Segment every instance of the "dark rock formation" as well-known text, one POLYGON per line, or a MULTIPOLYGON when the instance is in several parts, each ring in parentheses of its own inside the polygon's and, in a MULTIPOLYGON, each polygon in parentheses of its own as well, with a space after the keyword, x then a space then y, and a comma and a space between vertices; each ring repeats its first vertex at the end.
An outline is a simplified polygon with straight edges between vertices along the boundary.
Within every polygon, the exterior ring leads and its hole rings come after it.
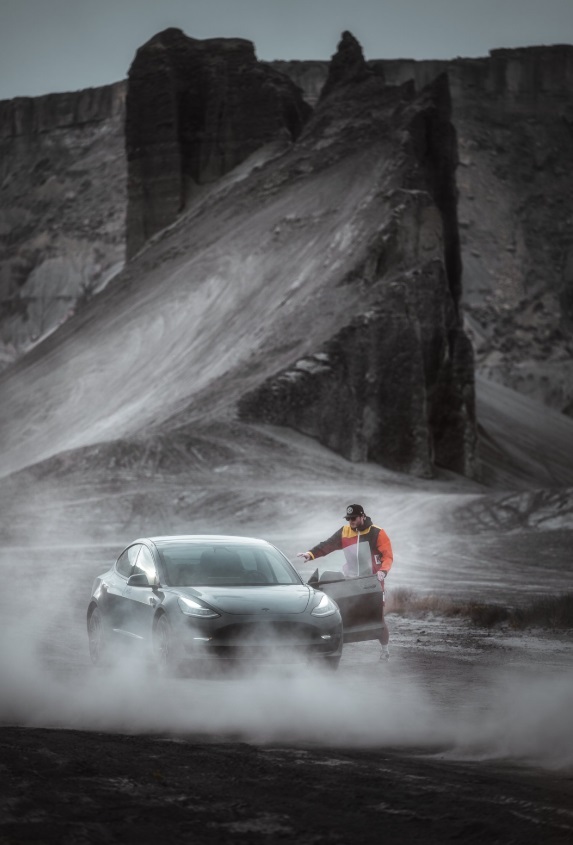
POLYGON ((346 78, 323 99, 300 142, 308 149, 314 146, 324 160, 336 153, 324 151, 324 132, 341 153, 352 149, 360 141, 367 145, 376 134, 393 139, 386 153, 391 180, 373 184, 372 190, 387 191, 387 217, 379 220, 379 235, 373 238, 366 259, 353 269, 346 295, 365 298, 360 314, 340 328, 334 336, 242 398, 238 408, 243 418, 291 426, 318 438, 324 444, 352 460, 371 460, 401 470, 429 476, 436 465, 471 475, 473 471, 475 424, 472 350, 462 328, 458 306, 461 289, 461 268, 456 210, 455 170, 457 163, 456 136, 450 121, 450 100, 446 77, 441 77, 415 100, 410 87, 387 89, 379 77, 367 75, 350 84, 346 78), (362 123, 365 110, 370 114, 368 129, 362 123))
MULTIPOLYGON (((573 45, 494 50, 489 57, 448 61, 380 60, 367 62, 372 72, 381 73, 389 85, 400 85, 412 79, 418 91, 442 74, 447 72, 452 98, 452 119, 457 131, 461 165, 457 172, 462 257, 464 268, 464 312, 476 353, 478 371, 568 414, 573 415, 573 252, 570 222, 573 216, 573 45)), ((304 89, 308 100, 315 100, 329 73, 328 63, 281 63, 282 68, 304 89)))
POLYGON ((310 111, 300 92, 290 79, 269 65, 257 61, 252 43, 242 39, 213 39, 202 41, 187 37, 178 29, 169 29, 157 35, 139 49, 130 69, 127 101, 126 134, 129 180, 129 197, 127 231, 127 254, 132 256, 156 232, 172 222, 181 211, 196 186, 214 181, 229 171, 260 147, 285 132, 291 140, 298 136, 310 111))
POLYGON ((85 89, 81 91, 47 95, 39 97, 20 97, 9 100, 0 101, 0 139, 30 138, 43 133, 50 133, 59 130, 70 130, 93 124, 104 123, 117 116, 123 119, 125 94, 125 83, 121 82, 113 85, 85 89))
POLYGON ((373 73, 368 67, 360 44, 350 32, 345 31, 338 45, 337 51, 333 56, 329 65, 327 77, 319 99, 325 99, 334 89, 339 89, 345 85, 359 82, 364 80, 373 73))
POLYGON ((14 361, 42 336, 55 328, 97 290, 101 289, 123 264, 126 193, 126 175, 123 126, 124 118, 125 84, 34 98, 21 98, 0 102, 0 369, 14 361))
POLYGON ((433 465, 440 465, 468 475, 473 474, 474 440, 473 358, 470 343, 460 327, 447 329, 437 289, 444 293, 439 267, 426 267, 410 284, 395 282, 388 285, 384 303, 356 319, 316 353, 299 360, 296 364, 242 399, 238 407, 243 417, 292 427, 318 439, 323 444, 353 461, 374 461, 396 470, 404 470, 419 475, 431 475, 433 465), (429 304, 433 311, 422 315, 423 304, 429 304))
POLYGON ((480 372, 566 413, 573 400, 573 276, 571 272, 573 203, 573 131, 566 118, 570 111, 573 80, 573 47, 557 47, 493 51, 489 60, 460 61, 450 74, 454 92, 454 117, 460 140, 461 167, 458 172, 464 275, 464 308, 480 372))

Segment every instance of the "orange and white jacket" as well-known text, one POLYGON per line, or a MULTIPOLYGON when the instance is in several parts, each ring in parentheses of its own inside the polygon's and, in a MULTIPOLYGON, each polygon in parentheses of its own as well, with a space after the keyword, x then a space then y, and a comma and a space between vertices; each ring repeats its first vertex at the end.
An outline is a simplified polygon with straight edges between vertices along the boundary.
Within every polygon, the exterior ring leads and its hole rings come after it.
POLYGON ((334 551, 342 549, 346 559, 343 569, 345 577, 355 577, 372 573, 382 570, 388 573, 392 565, 393 559, 392 547, 388 536, 383 529, 373 524, 371 518, 366 516, 365 527, 357 532, 347 524, 342 527, 329 538, 309 550, 309 555, 314 559, 327 555, 334 551))

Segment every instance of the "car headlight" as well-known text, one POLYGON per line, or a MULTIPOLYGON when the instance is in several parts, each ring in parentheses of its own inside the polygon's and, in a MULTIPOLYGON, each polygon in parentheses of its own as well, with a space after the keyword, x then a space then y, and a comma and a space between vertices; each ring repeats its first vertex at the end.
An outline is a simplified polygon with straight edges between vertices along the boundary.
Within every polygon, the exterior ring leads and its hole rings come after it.
POLYGON ((182 597, 178 597, 178 603, 181 610, 184 614, 197 617, 206 618, 215 618, 221 615, 210 608, 204 606, 192 599, 180 596, 182 597))
POLYGON ((311 612, 311 615, 323 617, 336 613, 337 607, 335 603, 325 594, 323 594, 319 602, 311 612))

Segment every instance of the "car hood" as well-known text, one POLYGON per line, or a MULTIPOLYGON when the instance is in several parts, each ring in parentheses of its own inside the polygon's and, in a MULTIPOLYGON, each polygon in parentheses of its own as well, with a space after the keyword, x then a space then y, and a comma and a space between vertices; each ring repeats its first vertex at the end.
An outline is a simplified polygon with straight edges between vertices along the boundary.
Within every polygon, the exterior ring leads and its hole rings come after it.
POLYGON ((216 609, 225 613, 242 615, 299 614, 305 611, 314 592, 310 587, 302 585, 287 585, 240 587, 213 587, 177 588, 177 593, 190 598, 199 598, 216 609))

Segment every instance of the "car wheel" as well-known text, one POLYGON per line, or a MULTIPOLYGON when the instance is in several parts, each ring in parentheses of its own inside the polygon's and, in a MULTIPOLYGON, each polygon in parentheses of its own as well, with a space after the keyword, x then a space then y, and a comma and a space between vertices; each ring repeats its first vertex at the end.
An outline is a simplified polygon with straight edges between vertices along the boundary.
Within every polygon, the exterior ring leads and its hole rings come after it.
POLYGON ((99 609, 95 607, 89 616, 87 625, 89 652, 92 663, 97 666, 102 666, 105 662, 107 651, 107 644, 102 615, 99 609))
POLYGON ((178 653, 171 625, 166 615, 163 614, 159 616, 155 625, 153 639, 153 649, 155 664, 162 673, 169 674, 173 673, 178 667, 179 662, 178 653))
POLYGON ((320 659, 319 664, 321 667, 333 672, 338 670, 341 658, 341 655, 333 657, 324 657, 320 659))

